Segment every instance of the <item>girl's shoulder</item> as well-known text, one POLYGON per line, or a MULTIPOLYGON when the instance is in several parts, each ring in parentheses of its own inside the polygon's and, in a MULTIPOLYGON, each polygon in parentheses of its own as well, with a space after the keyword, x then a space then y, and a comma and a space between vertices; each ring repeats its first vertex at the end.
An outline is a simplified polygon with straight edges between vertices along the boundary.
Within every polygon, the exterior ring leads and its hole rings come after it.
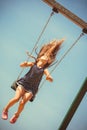
POLYGON ((29 67, 30 65, 31 67, 35 65, 35 62, 29 62, 27 63, 29 67))

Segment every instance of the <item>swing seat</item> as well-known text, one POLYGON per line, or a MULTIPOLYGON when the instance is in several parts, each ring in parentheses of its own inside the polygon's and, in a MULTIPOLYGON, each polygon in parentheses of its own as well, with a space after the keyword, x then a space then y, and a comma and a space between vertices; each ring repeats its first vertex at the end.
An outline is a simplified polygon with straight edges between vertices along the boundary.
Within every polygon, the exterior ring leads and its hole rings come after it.
POLYGON ((36 96, 33 96, 30 100, 30 102, 33 102, 36 96))
POLYGON ((17 81, 14 81, 11 86, 12 89, 15 90, 16 90, 16 89, 18 86, 17 81))

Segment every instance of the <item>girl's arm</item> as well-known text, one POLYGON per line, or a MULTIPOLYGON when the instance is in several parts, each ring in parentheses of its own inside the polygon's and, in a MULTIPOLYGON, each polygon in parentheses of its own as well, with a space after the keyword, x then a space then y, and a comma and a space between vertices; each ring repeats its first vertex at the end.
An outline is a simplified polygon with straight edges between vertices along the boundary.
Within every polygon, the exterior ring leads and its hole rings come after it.
POLYGON ((51 83, 53 80, 53 79, 50 74, 47 68, 46 70, 45 68, 44 73, 46 76, 46 80, 50 81, 51 83))
POLYGON ((21 62, 20 67, 29 67, 30 65, 30 67, 34 65, 34 62, 28 62, 26 61, 22 63, 21 62))

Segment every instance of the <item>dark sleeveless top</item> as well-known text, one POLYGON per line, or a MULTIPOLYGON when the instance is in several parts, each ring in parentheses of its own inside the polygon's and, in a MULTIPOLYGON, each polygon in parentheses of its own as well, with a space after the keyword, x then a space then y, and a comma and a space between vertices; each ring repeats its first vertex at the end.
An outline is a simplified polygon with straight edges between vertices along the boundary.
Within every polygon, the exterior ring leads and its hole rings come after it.
POLYGON ((38 65, 34 64, 30 69, 28 72, 29 73, 26 73, 24 77, 20 78, 17 82, 23 86, 26 91, 30 91, 34 94, 32 95, 36 94, 37 91, 41 80, 43 75, 44 69, 45 68, 40 68, 36 66, 38 65))

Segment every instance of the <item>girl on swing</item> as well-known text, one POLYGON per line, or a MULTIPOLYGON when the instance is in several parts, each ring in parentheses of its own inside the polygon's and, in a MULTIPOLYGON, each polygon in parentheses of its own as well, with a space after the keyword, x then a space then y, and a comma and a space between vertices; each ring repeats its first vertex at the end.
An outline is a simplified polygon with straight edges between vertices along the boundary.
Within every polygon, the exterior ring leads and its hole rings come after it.
POLYGON ((46 80, 50 81, 51 83, 53 80, 50 74, 47 69, 54 61, 56 57, 56 55, 58 51, 59 50, 62 43, 63 43, 64 39, 60 40, 55 40, 53 41, 48 44, 44 45, 41 49, 35 61, 36 62, 24 62, 20 64, 20 67, 31 67, 27 74, 25 74, 25 76, 21 78, 17 81, 18 86, 17 86, 14 98, 12 98, 4 108, 2 112, 2 119, 7 120, 8 118, 8 110, 16 103, 20 100, 18 109, 15 113, 10 120, 10 123, 15 123, 23 110, 25 105, 28 101, 31 101, 34 96, 35 98, 35 94, 37 93, 39 85, 41 81, 43 74, 47 75, 46 76, 46 80))

